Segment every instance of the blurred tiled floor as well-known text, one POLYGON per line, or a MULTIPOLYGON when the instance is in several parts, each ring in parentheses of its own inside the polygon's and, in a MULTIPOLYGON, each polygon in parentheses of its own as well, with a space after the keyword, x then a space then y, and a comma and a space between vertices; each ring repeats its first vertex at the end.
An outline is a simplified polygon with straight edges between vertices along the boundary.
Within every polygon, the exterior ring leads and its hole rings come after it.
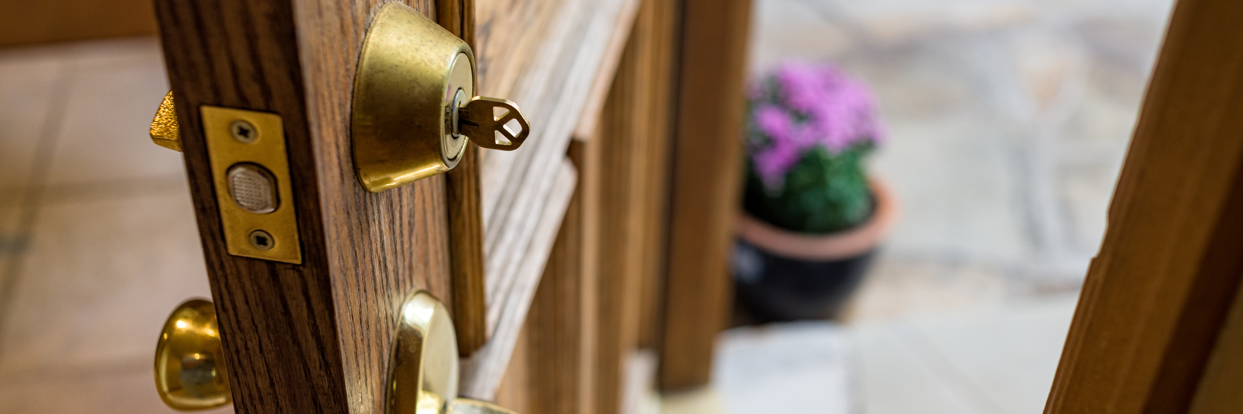
POLYGON ((135 39, 21 49, 0 50, 0 411, 7 413, 170 413, 155 393, 151 369, 154 346, 165 316, 181 301, 194 296, 210 296, 180 154, 151 145, 145 129, 167 87, 162 58, 154 39, 135 39))

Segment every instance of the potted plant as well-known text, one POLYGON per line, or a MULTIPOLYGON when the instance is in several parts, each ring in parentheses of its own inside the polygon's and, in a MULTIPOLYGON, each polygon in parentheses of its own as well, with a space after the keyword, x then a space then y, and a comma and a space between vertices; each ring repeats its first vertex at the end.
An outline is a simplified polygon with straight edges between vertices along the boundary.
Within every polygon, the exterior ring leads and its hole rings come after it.
POLYGON ((885 185, 867 174, 865 160, 884 140, 871 93, 865 85, 829 65, 789 61, 756 81, 750 88, 745 141, 747 170, 743 204, 733 262, 738 297, 755 315, 764 319, 781 320, 835 317, 867 271, 883 235, 894 220, 897 206, 885 185))

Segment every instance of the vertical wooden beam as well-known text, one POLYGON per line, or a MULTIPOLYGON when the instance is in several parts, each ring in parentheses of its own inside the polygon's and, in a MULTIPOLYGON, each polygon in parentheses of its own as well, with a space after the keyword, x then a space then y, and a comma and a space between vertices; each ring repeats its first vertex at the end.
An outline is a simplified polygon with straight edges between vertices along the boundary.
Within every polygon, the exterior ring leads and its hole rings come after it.
MULTIPOLYGON (((648 119, 647 104, 651 93, 646 65, 645 22, 640 17, 627 42, 599 119, 598 134, 586 142, 591 151, 599 151, 597 181, 586 185, 598 185, 599 197, 598 223, 600 238, 598 242, 598 344, 596 358, 597 383, 595 413, 617 414, 621 406, 621 394, 628 357, 637 344, 643 261, 642 214, 644 210, 643 188, 640 187, 644 174, 648 119)), ((639 9, 650 8, 651 2, 645 2, 639 9)))
MULTIPOLYGON (((486 293, 484 266, 484 235, 478 147, 469 145, 457 167, 446 174, 446 190, 450 235, 450 261, 453 284, 454 319, 457 330, 459 351, 462 356, 468 356, 484 344, 488 340, 486 293)), ((475 48, 474 0, 442 0, 438 2, 438 23, 465 40, 471 47, 475 48)))
POLYGON ((659 345, 660 330, 663 325, 663 297, 668 253, 671 156, 673 149, 673 125, 676 93, 675 89, 680 3, 676 1, 647 0, 640 12, 636 30, 642 33, 647 55, 643 69, 649 72, 647 88, 651 91, 647 105, 648 117, 646 132, 643 138, 649 141, 639 169, 643 174, 638 184, 643 198, 641 217, 641 270, 640 311, 638 347, 656 349, 659 345))
POLYGON ((724 326, 727 319, 731 288, 728 272, 729 254, 741 182, 741 137, 743 124, 745 55, 751 5, 750 0, 685 0, 682 16, 682 36, 676 138, 665 312, 659 377, 662 388, 671 389, 701 386, 709 381, 715 336, 724 326))
POLYGON ((1243 3, 1229 0, 1182 0, 1177 3, 1110 209, 1107 230, 1100 252, 1091 264, 1046 407, 1046 414, 1103 413, 1126 414, 1188 412, 1243 276, 1243 146, 1243 24, 1243 3))

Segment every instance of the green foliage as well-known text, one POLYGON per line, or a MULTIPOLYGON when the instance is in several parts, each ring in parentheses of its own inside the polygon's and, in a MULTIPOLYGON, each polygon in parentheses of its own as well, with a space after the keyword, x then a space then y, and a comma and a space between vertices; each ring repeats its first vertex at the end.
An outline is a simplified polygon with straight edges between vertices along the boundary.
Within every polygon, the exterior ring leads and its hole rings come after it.
POLYGON ((874 202, 864 170, 864 159, 875 148, 871 142, 854 145, 836 154, 832 154, 822 147, 815 147, 805 152, 795 166, 786 175, 780 188, 770 188, 764 184, 756 173, 751 161, 747 156, 748 170, 744 193, 744 207, 749 214, 776 227, 800 233, 819 234, 838 232, 862 224, 871 216, 874 202))

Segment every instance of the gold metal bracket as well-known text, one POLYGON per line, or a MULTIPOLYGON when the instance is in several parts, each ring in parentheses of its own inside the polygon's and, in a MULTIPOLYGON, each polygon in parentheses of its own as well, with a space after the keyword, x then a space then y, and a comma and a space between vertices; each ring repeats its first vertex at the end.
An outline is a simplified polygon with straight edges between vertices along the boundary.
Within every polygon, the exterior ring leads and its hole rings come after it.
POLYGON ((302 264, 301 250, 282 120, 277 114, 203 105, 200 109, 218 206, 228 252, 233 255, 296 264, 302 264))
POLYGON ((464 153, 467 138, 481 147, 508 151, 518 149, 530 133, 530 126, 517 105, 508 100, 475 96, 477 92, 475 55, 466 43, 410 7, 397 1, 381 6, 364 40, 355 80, 351 112, 351 135, 355 167, 361 184, 371 192, 380 192, 448 171, 456 166, 464 153))
POLYGON ((448 311, 440 301, 426 291, 417 291, 408 298, 399 312, 399 319, 393 343, 385 410, 386 414, 425 413, 464 414, 515 414, 510 411, 496 405, 472 399, 458 398, 459 363, 455 329, 448 311))

